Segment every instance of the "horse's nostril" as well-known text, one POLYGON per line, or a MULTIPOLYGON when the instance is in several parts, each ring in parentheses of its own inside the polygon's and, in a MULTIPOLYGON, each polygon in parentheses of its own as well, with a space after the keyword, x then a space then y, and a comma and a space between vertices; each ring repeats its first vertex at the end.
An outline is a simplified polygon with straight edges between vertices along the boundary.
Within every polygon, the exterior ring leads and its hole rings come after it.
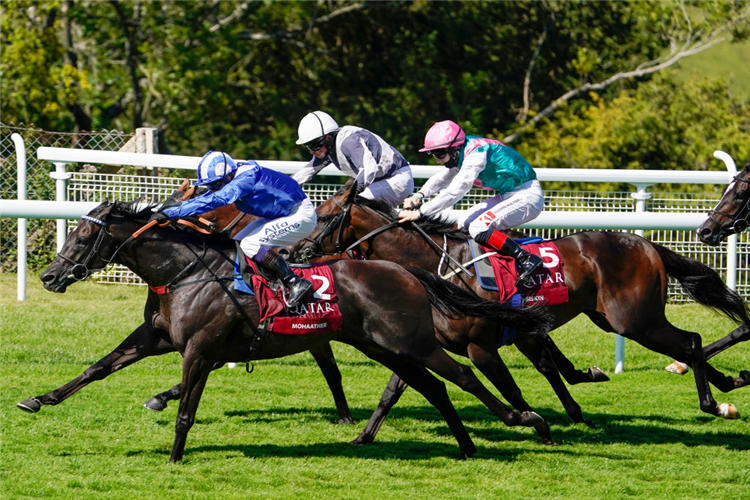
POLYGON ((698 231, 699 236, 706 237, 710 236, 712 232, 711 229, 707 228, 699 228, 698 231))
POLYGON ((44 283, 50 282, 50 281, 54 280, 54 275, 50 273, 45 273, 40 276, 40 280, 44 283))

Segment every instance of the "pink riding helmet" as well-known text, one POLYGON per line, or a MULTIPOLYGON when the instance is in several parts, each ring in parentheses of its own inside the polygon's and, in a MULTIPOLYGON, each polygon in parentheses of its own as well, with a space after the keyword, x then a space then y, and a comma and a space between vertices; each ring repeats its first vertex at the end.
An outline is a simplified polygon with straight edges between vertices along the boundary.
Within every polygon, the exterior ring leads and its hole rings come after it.
POLYGON ((424 152, 435 149, 459 146, 465 142, 466 134, 458 124, 447 119, 446 121, 436 122, 427 132, 425 137, 424 146, 419 152, 424 152))

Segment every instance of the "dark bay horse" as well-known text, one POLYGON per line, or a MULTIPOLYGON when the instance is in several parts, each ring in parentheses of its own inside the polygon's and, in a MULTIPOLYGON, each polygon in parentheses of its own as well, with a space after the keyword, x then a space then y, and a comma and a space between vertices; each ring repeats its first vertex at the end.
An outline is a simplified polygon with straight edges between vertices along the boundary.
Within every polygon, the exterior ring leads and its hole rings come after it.
MULTIPOLYGON (((554 317, 554 329, 583 313, 604 331, 617 333, 654 351, 687 363, 693 367, 701 411, 726 418, 738 418, 738 412, 733 405, 717 404, 711 393, 709 382, 724 393, 750 383, 750 372, 743 370, 737 378, 725 376, 709 364, 699 334, 679 329, 670 323, 665 316, 668 276, 674 277, 695 301, 723 314, 746 327, 750 320, 743 300, 726 287, 716 272, 699 262, 682 256, 633 234, 601 231, 586 231, 555 240, 564 263, 565 282, 569 289, 569 300, 567 304, 543 307, 554 317)), ((433 241, 428 243, 413 227, 396 225, 394 212, 383 205, 356 197, 354 186, 344 188, 318 208, 318 226, 308 239, 294 249, 297 254, 316 255, 339 252, 359 240, 358 251, 368 259, 383 259, 440 273, 439 267, 444 257, 434 246, 445 246, 449 254, 458 262, 467 262, 472 258, 465 233, 456 231, 455 226, 435 219, 419 224, 433 241), (375 229, 390 225, 391 229, 369 236, 375 229)), ((458 320, 446 319, 440 330, 454 335, 457 348, 464 347, 471 358, 471 339, 465 334, 479 328, 494 328, 491 322, 472 318, 458 320)), ((497 299, 497 293, 482 289, 475 279, 457 273, 449 279, 488 299, 497 299)), ((393 379, 379 409, 384 415, 405 386, 393 379)), ((528 341, 515 342, 519 349, 533 360, 540 356, 540 336, 528 341)), ((371 420, 361 439, 370 440, 380 423, 371 420)))
MULTIPOLYGON (((727 187, 718 203, 709 213, 707 218, 696 230, 699 239, 704 243, 711 246, 718 246, 724 239, 733 234, 738 234, 744 232, 750 224, 750 159, 741 171, 734 176, 732 181, 727 187)), ((708 359, 736 343, 750 340, 750 326, 742 325, 728 336, 704 348, 708 359)))
POLYGON ((180 286, 158 297, 160 304, 153 322, 156 331, 168 333, 162 342, 171 343, 183 355, 183 381, 170 461, 175 462, 182 458, 188 432, 194 423, 196 410, 210 372, 217 363, 275 358, 309 350, 312 346, 334 340, 347 343, 397 373, 440 411, 458 442, 461 456, 473 456, 476 448, 451 403, 444 386, 428 369, 435 372, 478 398, 507 425, 538 426, 544 422, 536 413, 509 410, 483 386, 469 368, 454 361, 438 346, 433 331, 433 305, 448 314, 467 313, 490 317, 526 332, 543 331, 548 326, 544 317, 531 311, 516 311, 484 301, 417 268, 408 272, 396 264, 385 262, 361 262, 341 260, 330 263, 343 320, 342 331, 311 335, 280 335, 271 333, 252 349, 260 315, 255 298, 234 296, 224 282, 233 276, 234 244, 222 236, 204 237, 194 232, 167 227, 151 229, 136 238, 134 233, 143 227, 152 208, 138 209, 132 204, 104 202, 83 219, 69 235, 62 250, 41 277, 47 290, 64 292, 69 285, 114 262, 124 264, 153 287, 173 283, 180 286))
MULTIPOLYGON (((62 386, 45 394, 31 398, 19 404, 19 408, 32 413, 39 411, 43 405, 58 405, 91 383, 104 379, 113 373, 150 356, 161 355, 178 351, 169 339, 169 333, 153 320, 161 316, 159 295, 149 289, 143 315, 144 321, 115 348, 107 355, 93 364, 80 375, 62 386)), ((341 376, 329 343, 321 343, 310 347, 310 352, 320 368, 333 395, 340 423, 347 424, 354 423, 343 389, 341 376)), ((217 209, 202 216, 210 221, 220 223, 222 232, 232 236, 255 218, 239 211, 232 205, 217 209)), ((172 388, 149 399, 144 405, 148 409, 160 411, 167 407, 167 401, 180 399, 180 383, 172 388)), ((178 191, 171 196, 167 203, 189 198, 195 194, 196 188, 189 188, 190 182, 187 178, 178 191)))

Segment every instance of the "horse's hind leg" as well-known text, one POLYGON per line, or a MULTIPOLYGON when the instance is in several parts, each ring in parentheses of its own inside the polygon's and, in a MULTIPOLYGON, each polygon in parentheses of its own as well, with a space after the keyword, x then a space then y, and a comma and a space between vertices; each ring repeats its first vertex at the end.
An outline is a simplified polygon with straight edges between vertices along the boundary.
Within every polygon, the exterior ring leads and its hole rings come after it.
POLYGON ((542 417, 532 411, 525 411, 521 413, 516 410, 511 410, 493 395, 479 380, 469 367, 459 363, 445 353, 446 352, 439 348, 434 350, 431 354, 422 360, 423 364, 428 368, 476 397, 481 401, 499 418, 508 426, 519 426, 536 427, 544 424, 542 417))
POLYGON ((750 326, 746 324, 743 324, 724 337, 704 347, 705 360, 710 359, 717 354, 740 342, 750 340, 750 326))
POLYGON ((119 346, 106 356, 92 365, 79 376, 62 386, 44 395, 30 398, 17 404, 18 408, 33 413, 39 411, 43 405, 56 405, 62 402, 92 382, 103 379, 117 371, 149 356, 165 354, 176 350, 173 345, 155 336, 152 326, 144 322, 124 340, 119 346))
POLYGON ((320 368, 332 393, 339 417, 339 423, 344 424, 353 424, 354 422, 343 390, 341 374, 337 366, 330 343, 326 343, 309 350, 320 368))
POLYGON ((350 442, 359 445, 372 443, 386 417, 391 409, 397 402, 408 386, 396 373, 393 373, 377 407, 370 418, 366 426, 357 438, 350 442))
POLYGON ((445 420, 459 445, 461 458, 471 457, 476 453, 476 448, 458 415, 449 397, 444 383, 439 380, 426 369, 416 362, 399 357, 362 350, 369 356, 386 366, 426 398, 432 405, 436 407, 445 420))
MULTIPOLYGON (((520 389, 513 378, 506 365, 496 351, 489 350, 475 343, 471 343, 467 348, 468 356, 472 362, 488 379, 513 406, 516 410, 531 412, 533 411, 532 407, 527 403, 523 397, 520 389)), ((535 426, 535 430, 542 440, 543 444, 554 444, 549 426, 545 421, 541 425, 535 426)))

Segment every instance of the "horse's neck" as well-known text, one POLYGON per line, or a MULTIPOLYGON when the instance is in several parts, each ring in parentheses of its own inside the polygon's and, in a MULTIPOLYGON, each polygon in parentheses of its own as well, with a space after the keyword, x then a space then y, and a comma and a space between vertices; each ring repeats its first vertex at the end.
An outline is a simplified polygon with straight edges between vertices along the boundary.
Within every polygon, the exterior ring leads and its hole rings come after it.
POLYGON ((183 241, 174 241, 152 235, 147 240, 144 235, 141 241, 132 243, 119 252, 114 261, 127 267, 147 283, 153 285, 161 285, 170 283, 177 277, 182 280, 189 276, 209 274, 206 265, 215 273, 223 271, 223 267, 228 267, 228 259, 223 256, 230 253, 230 249, 218 250, 208 244, 204 247, 201 241, 196 239, 190 239, 183 241), (191 267, 187 272, 184 270, 191 267))
POLYGON ((371 245, 371 257, 380 260, 388 260, 402 265, 419 267, 436 273, 442 260, 446 259, 437 248, 447 248, 448 253, 458 260, 465 258, 464 253, 468 251, 468 244, 463 241, 447 238, 442 235, 431 234, 430 236, 435 245, 430 244, 417 231, 403 228, 392 231, 388 231, 381 237, 376 238, 371 245))

